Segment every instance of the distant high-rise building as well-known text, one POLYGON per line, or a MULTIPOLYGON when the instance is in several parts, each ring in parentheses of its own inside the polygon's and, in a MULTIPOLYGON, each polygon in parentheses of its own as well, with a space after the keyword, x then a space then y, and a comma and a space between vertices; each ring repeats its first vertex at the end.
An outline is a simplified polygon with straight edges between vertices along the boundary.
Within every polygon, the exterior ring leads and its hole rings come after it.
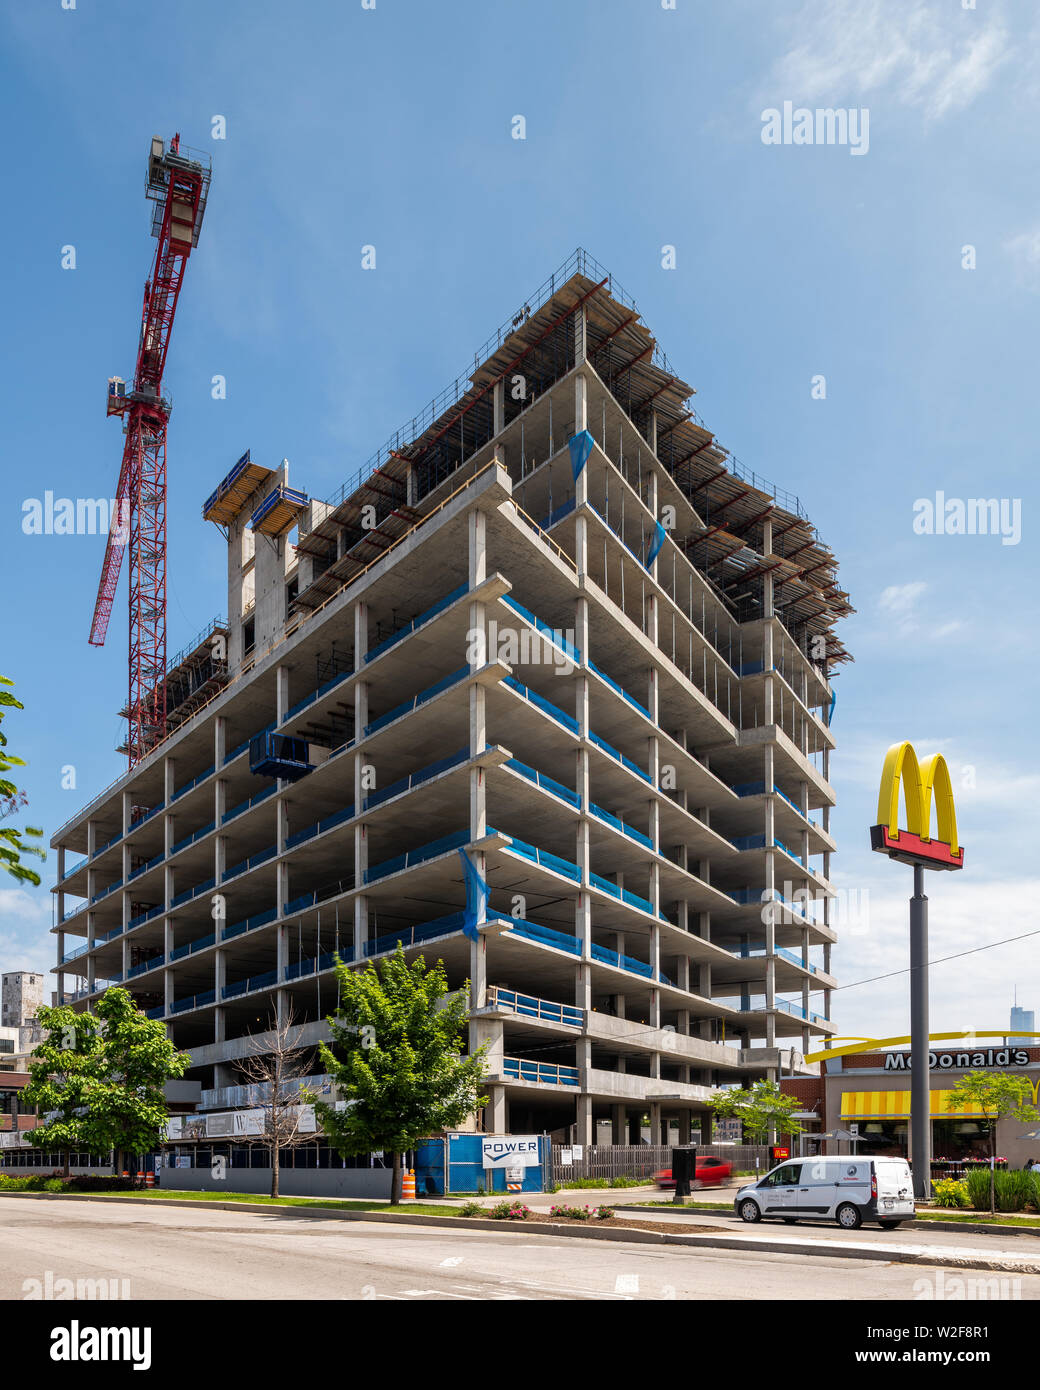
MULTIPOLYGON (((1032 1035, 1035 1028, 1035 1012, 1031 1010, 1026 1010, 1016 1005, 1011 1008, 1010 1021, 1010 1028, 1012 1032, 1020 1032, 1032 1035)), ((1030 1045, 1037 1044, 1037 1039, 1034 1035, 1027 1038, 1021 1038, 1016 1040, 1024 1045, 1030 1045)))

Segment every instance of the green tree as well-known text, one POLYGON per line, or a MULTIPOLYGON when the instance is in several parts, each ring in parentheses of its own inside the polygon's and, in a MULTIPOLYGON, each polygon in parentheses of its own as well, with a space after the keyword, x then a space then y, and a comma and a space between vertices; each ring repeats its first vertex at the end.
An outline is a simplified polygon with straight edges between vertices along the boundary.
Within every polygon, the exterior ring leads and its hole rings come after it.
MULTIPOLYGON (((40 846, 25 844, 22 837, 42 838, 42 828, 26 826, 23 831, 13 827, 0 827, 0 867, 19 881, 40 885, 41 879, 38 873, 21 862, 23 855, 31 855, 43 861, 46 857, 45 851, 40 846)), ((14 766, 25 766, 24 760, 7 751, 7 738, 0 730, 0 821, 14 813, 27 802, 25 796, 6 775, 14 766)), ((10 690, 0 689, 0 723, 8 708, 25 708, 10 690)), ((14 682, 0 675, 0 687, 10 687, 14 682)))
POLYGON ((712 1092, 706 1100, 716 1118, 737 1118, 741 1121, 745 1137, 752 1142, 764 1143, 772 1130, 792 1137, 802 1132, 803 1126, 791 1116, 802 1107, 797 1098, 783 1093, 777 1083, 767 1080, 759 1080, 748 1089, 739 1088, 723 1089, 712 1092))
POLYGON ((965 1074, 950 1092, 947 1099, 951 1109, 961 1109, 972 1104, 980 1109, 988 1125, 990 1153, 990 1203, 991 1215, 995 1215, 995 1168, 997 1123, 1001 1119, 1010 1118, 1026 1123, 1038 1120, 1040 1114, 1033 1102, 1033 1087, 1025 1077, 1003 1072, 976 1070, 965 1074))
POLYGON ((110 987, 95 1004, 101 1046, 87 1091, 88 1114, 83 1128, 93 1152, 113 1151, 117 1173, 121 1170, 124 1153, 142 1154, 158 1147, 168 1115, 164 1091, 165 1081, 182 1076, 190 1061, 190 1054, 176 1051, 161 1021, 147 1018, 124 988, 110 987))
POLYGON ((149 1019, 137 1009, 126 990, 113 986, 97 1002, 94 1013, 75 1011, 71 1006, 41 1007, 36 1014, 44 1035, 31 1054, 28 1084, 21 1098, 42 1114, 41 1123, 26 1135, 33 1147, 64 1154, 64 1176, 70 1174, 69 1154, 79 1151, 102 1154, 112 1151, 118 1173, 123 1152, 143 1153, 158 1146, 168 1113, 162 1087, 167 1079, 182 1075, 191 1057, 186 1053, 176 1053, 161 1022, 149 1019))
POLYGON ((392 1154, 391 1204, 400 1203, 402 1182, 401 1157, 421 1140, 444 1129, 458 1127, 488 1099, 478 1093, 484 1072, 484 1047, 465 1059, 461 1053, 467 1025, 469 985, 451 994, 442 962, 428 970, 421 955, 409 965, 399 944, 394 956, 354 971, 337 959, 339 1001, 336 1013, 329 1017, 331 1046, 320 1044, 321 1061, 347 1103, 341 1111, 311 1095, 318 1118, 335 1149, 344 1156, 383 1150, 392 1154))
POLYGON ((64 1155, 64 1175, 70 1174, 70 1154, 90 1147, 86 1134, 88 1100, 102 1048, 96 1019, 90 1013, 77 1013, 70 1005, 41 1007, 36 1011, 43 1037, 33 1050, 29 1065, 29 1083, 21 1093, 21 1101, 35 1108, 40 1119, 37 1127, 26 1134, 29 1143, 36 1148, 64 1155))

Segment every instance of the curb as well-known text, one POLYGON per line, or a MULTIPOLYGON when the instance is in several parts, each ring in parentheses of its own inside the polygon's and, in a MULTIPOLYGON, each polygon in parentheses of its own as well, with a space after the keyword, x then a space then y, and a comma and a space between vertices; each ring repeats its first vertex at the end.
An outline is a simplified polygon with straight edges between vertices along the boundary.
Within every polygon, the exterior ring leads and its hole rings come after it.
MULTIPOLYGON (((937 1221, 914 1219, 906 1219, 901 1222, 901 1226, 918 1231, 938 1231, 955 1233, 1012 1236, 1026 1235, 1035 1238, 1040 1237, 1040 1226, 1020 1226, 1012 1223, 992 1225, 969 1222, 937 1221)), ((732 1216, 732 1207, 712 1209, 705 1208, 657 1207, 629 1205, 624 1210, 656 1215, 671 1211, 686 1211, 692 1216, 710 1218, 720 1217, 728 1213, 732 1216)), ((806 1222, 807 1228, 811 1229, 811 1223, 806 1222)))
MULTIPOLYGON (((598 1239, 618 1242, 663 1245, 830 1258, 845 1258, 950 1267, 1017 1274, 1040 1274, 1040 1261, 1006 1260, 954 1251, 918 1250, 896 1245, 849 1245, 836 1248, 833 1242, 799 1242, 734 1236, 700 1235, 663 1231, 659 1232, 578 1224, 512 1223, 480 1218, 426 1216, 408 1213, 338 1211, 330 1208, 275 1207, 258 1203, 198 1201, 175 1199, 168 1206, 294 1217, 305 1216, 347 1221, 374 1221, 380 1224, 426 1225, 441 1228, 463 1228, 502 1232, 504 1228, 517 1234, 598 1239)), ((80 1200, 155 1205, 156 1199, 100 1194, 19 1193, 8 1191, 0 1196, 52 1200, 80 1200)))

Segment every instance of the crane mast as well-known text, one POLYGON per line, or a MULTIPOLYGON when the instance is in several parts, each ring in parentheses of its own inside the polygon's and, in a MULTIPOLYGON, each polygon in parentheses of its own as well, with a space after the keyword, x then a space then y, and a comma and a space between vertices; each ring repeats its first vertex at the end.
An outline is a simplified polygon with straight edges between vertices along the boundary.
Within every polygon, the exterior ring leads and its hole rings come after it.
POLYGON ((116 493, 117 514, 110 526, 89 641, 94 646, 103 646, 125 552, 129 549, 129 696, 125 713, 129 723, 126 746, 130 767, 144 757, 166 734, 166 516, 167 482, 166 438, 172 403, 163 395, 163 374, 187 260, 198 241, 209 189, 210 169, 208 159, 182 154, 179 134, 166 147, 160 137, 152 137, 145 196, 153 202, 152 233, 157 242, 151 273, 144 289, 137 357, 131 391, 118 376, 108 380, 107 414, 123 417, 125 441, 116 493))

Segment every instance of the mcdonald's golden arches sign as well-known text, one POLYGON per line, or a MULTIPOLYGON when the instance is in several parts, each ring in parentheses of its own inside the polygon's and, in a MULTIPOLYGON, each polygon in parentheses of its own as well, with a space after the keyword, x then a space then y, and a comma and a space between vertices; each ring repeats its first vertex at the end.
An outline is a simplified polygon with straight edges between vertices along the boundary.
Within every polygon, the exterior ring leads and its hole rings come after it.
POLYGON ((964 867, 964 848, 959 845, 951 780, 945 758, 936 752, 920 762, 911 744, 905 741, 891 746, 887 752, 882 772, 877 815, 878 823, 871 828, 871 848, 901 862, 937 869, 954 870, 964 867), (906 829, 900 829, 898 823, 901 784, 906 812, 906 829), (931 812, 933 796, 936 810, 937 836, 931 837, 931 812))

